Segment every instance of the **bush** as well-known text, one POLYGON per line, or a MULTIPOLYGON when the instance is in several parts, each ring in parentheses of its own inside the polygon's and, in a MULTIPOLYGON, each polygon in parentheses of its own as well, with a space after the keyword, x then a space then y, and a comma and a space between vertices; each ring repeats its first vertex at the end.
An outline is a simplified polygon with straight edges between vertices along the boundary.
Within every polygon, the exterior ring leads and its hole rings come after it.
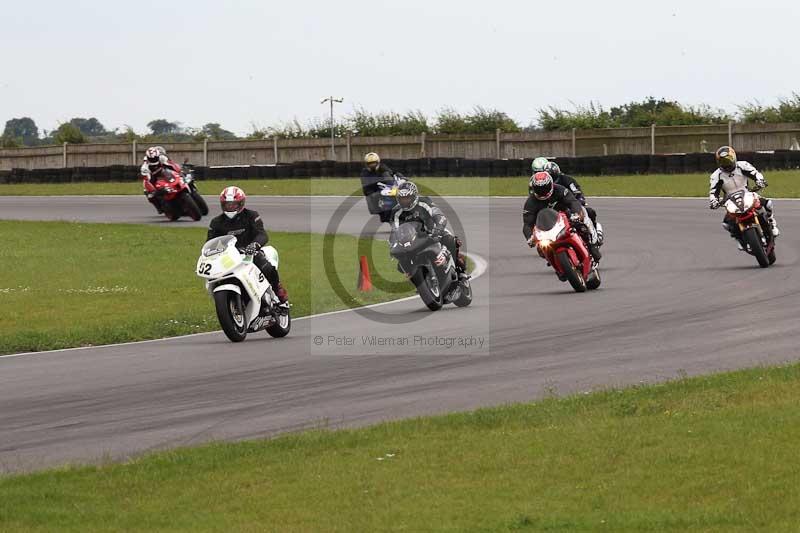
POLYGON ((714 109, 704 104, 697 107, 685 106, 677 102, 650 97, 640 102, 633 102, 606 110, 601 105, 590 102, 588 106, 576 105, 574 111, 559 109, 552 106, 546 109, 540 109, 538 122, 541 129, 550 130, 561 130, 630 127, 645 127, 655 124, 659 126, 717 124, 726 123, 732 118, 722 110, 714 109))
POLYGON ((774 106, 766 107, 757 102, 749 103, 739 107, 742 122, 747 123, 770 123, 793 122, 800 122, 800 94, 793 92, 792 97, 785 99, 779 99, 778 106, 774 106))
POLYGON ((54 141, 59 144, 67 143, 74 144, 82 144, 86 142, 86 138, 79 128, 73 122, 68 122, 60 125, 53 135, 54 141))
POLYGON ((445 134, 472 133, 493 133, 499 129, 505 132, 516 132, 521 131, 520 126, 505 113, 495 109, 488 109, 476 105, 472 114, 464 115, 451 108, 446 108, 440 111, 436 119, 435 132, 445 134))

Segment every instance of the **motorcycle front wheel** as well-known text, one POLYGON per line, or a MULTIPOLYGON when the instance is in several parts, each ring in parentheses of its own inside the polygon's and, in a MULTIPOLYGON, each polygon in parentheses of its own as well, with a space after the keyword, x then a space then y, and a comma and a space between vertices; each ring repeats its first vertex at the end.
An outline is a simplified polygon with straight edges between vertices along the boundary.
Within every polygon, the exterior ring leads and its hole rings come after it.
POLYGON ((205 216, 209 214, 209 208, 205 200, 199 192, 196 189, 192 191, 191 195, 196 204, 200 211, 201 215, 205 216))
POLYGON ((186 213, 195 221, 199 221, 202 216, 201 211, 194 199, 191 193, 185 192, 182 196, 182 201, 183 207, 186 213))
POLYGON ((413 279, 413 281, 422 300, 431 311, 436 311, 442 308, 443 302, 440 285, 437 277, 435 271, 424 269, 419 269, 413 279))
POLYGON ((752 254, 755 256, 758 263, 761 268, 766 268, 771 264, 762 244, 761 239, 756 228, 751 226, 742 233, 742 238, 752 254))
POLYGON ((233 342, 240 342, 244 341, 247 335, 247 327, 243 303, 240 295, 235 292, 227 290, 213 293, 217 316, 224 333, 233 342))
POLYGON ((567 279, 567 280, 576 292, 585 292, 587 288, 585 280, 572 263, 568 254, 565 250, 557 253, 557 260, 567 279))

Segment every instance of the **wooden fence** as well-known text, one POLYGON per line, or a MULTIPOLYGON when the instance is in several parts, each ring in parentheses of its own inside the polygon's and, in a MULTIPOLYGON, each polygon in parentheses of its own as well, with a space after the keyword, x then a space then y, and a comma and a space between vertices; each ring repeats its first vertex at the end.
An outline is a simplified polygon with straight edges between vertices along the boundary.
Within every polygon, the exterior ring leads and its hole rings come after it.
MULTIPOLYGON (((708 126, 679 126, 513 133, 498 132, 490 134, 365 137, 336 138, 333 158, 330 139, 279 139, 164 143, 171 158, 179 162, 187 160, 192 164, 206 166, 255 165, 329 160, 344 161, 359 161, 366 152, 375 151, 385 158, 400 160, 422 158, 513 159, 542 156, 559 157, 713 152, 719 145, 730 144, 740 151, 799 149, 800 124, 729 124, 708 126)), ((0 149, 0 170, 20 169, 46 169, 140 164, 148 144, 147 143, 87 144, 0 149)))

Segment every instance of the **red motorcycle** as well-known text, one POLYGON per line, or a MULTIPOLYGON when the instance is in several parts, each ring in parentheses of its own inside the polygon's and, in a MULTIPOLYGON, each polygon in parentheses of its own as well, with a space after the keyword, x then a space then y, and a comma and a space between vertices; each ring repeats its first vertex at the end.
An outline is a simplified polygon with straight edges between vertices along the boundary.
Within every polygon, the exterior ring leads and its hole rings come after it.
POLYGON ((161 210, 169 220, 174 221, 183 216, 187 216, 198 222, 202 217, 210 212, 207 204, 197 189, 193 175, 191 171, 185 173, 164 168, 161 174, 153 185, 147 178, 143 182, 145 193, 149 198, 155 198, 159 203, 161 210))
POLYGON ((766 268, 775 263, 776 259, 775 246, 775 239, 768 221, 758 212, 761 207, 761 199, 755 191, 743 189, 726 196, 718 207, 725 206, 727 213, 726 219, 738 229, 738 238, 743 250, 749 254, 754 256, 761 268, 766 268))
POLYGON ((600 274, 584 241, 578 232, 572 225, 566 214, 546 207, 539 212, 533 230, 533 236, 539 253, 554 269, 560 281, 568 281, 576 292, 583 292, 596 289, 600 286, 601 282, 600 274))

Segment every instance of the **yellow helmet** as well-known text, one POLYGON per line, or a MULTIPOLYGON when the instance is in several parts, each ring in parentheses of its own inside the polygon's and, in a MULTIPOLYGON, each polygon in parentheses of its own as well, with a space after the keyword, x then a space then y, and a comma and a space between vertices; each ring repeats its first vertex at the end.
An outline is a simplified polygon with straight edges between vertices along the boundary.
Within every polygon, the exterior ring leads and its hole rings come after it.
POLYGON ((380 158, 377 153, 371 152, 365 155, 364 160, 366 166, 369 170, 374 171, 379 167, 380 163, 380 158))
POLYGON ((727 172, 732 172, 736 168, 737 158, 735 150, 729 146, 722 146, 717 150, 715 155, 717 164, 719 168, 727 172))

